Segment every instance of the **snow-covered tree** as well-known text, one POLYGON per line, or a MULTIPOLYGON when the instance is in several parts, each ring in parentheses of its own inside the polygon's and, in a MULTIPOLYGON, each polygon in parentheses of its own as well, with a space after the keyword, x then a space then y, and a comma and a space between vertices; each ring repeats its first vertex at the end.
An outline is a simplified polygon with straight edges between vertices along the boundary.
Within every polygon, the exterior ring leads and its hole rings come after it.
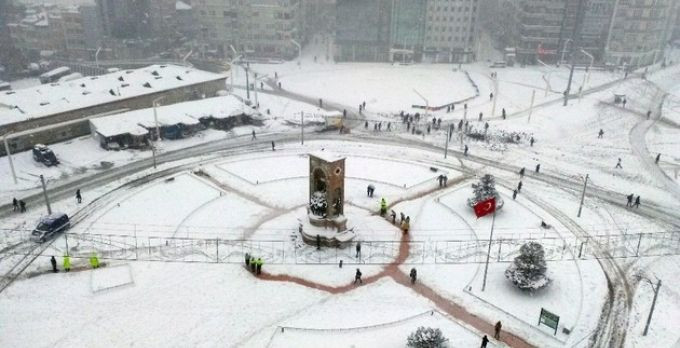
POLYGON ((440 329, 436 328, 427 328, 421 326, 414 332, 409 335, 407 339, 407 347, 412 348, 443 348, 447 346, 446 343, 448 340, 443 335, 440 329))
POLYGON ((491 174, 487 174, 481 177, 479 182, 475 184, 472 184, 473 192, 473 197, 468 199, 468 206, 474 207, 477 203, 488 199, 492 197, 496 197, 496 209, 499 210, 503 207, 503 201, 499 194, 495 188, 495 179, 491 174))
POLYGON ((505 274, 506 278, 513 282, 519 289, 532 291, 540 289, 549 284, 550 280, 546 275, 547 269, 545 258, 545 252, 541 244, 534 242, 528 242, 520 247, 520 255, 515 258, 513 263, 506 269, 505 274))
POLYGON ((310 209, 313 214, 319 216, 324 216, 327 211, 327 202, 326 193, 323 191, 317 191, 312 194, 310 201, 310 209))

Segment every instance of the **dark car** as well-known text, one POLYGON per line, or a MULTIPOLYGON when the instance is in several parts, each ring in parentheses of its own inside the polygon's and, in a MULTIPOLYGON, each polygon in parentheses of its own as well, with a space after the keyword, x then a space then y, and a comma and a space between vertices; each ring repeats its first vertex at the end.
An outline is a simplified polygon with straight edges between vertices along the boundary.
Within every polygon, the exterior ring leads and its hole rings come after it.
POLYGON ((56 165, 60 163, 53 151, 46 146, 41 144, 36 144, 33 149, 33 157, 35 161, 42 163, 48 166, 56 165))
POLYGON ((32 242, 33 241, 42 243, 46 241, 55 235, 55 234, 60 233, 66 230, 70 227, 70 221, 68 216, 64 213, 54 213, 49 215, 42 218, 41 219, 37 227, 33 231, 30 238, 32 242))

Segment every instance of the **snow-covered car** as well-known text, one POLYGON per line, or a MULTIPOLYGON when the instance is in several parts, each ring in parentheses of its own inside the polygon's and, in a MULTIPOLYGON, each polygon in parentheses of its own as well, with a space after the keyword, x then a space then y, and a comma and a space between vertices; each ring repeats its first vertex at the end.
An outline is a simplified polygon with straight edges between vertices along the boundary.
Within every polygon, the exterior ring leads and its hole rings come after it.
POLYGON ((33 149, 33 157, 35 161, 42 163, 49 167, 50 166, 57 165, 60 163, 53 151, 46 146, 41 144, 36 144, 33 149))
POLYGON ((64 213, 53 213, 42 218, 35 229, 32 231, 30 239, 32 241, 42 243, 53 237, 55 234, 63 232, 70 227, 70 221, 68 215, 64 213))

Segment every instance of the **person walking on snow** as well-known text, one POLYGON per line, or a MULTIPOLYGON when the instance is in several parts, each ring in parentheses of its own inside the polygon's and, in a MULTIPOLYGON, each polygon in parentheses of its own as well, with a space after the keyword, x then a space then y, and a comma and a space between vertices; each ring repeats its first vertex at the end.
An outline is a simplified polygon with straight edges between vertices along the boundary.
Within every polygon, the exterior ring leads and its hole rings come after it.
POLYGON ((26 212, 26 203, 22 200, 19 201, 20 208, 20 212, 22 213, 26 212))
POLYGON ((514 191, 513 189, 513 193, 512 197, 514 201, 516 199, 518 192, 516 188, 514 191))
POLYGON ((506 111, 503 107, 502 112, 502 117, 505 121, 507 114, 506 116, 506 111))
POLYGON ((598 134, 598 139, 604 138, 603 137, 604 133, 603 129, 600 129, 599 133, 598 134))
POLYGON ((631 194, 627 196, 627 202, 626 206, 628 207, 632 207, 634 195, 632 194, 631 194))
POLYGON ((634 206, 637 208, 639 208, 640 204, 640 196, 638 195, 635 200, 635 202, 634 206))
POLYGON ((483 117, 483 113, 481 111, 479 114, 479 121, 481 122, 483 117))
POLYGON ((517 188, 517 192, 521 192, 521 189, 523 185, 522 181, 521 180, 518 184, 517 188))
POLYGON ((417 272, 415 268, 412 268, 410 271, 410 275, 409 275, 411 280, 411 284, 415 284, 417 276, 417 272))
POLYGON ((656 156, 655 163, 657 164, 659 163, 661 154, 660 153, 656 156))
POLYGON ((384 216, 386 214, 387 204, 385 199, 383 198, 381 198, 380 207, 380 216, 384 216))
POLYGON ((396 212, 393 210, 391 210, 391 214, 390 215, 392 220, 392 224, 395 224, 396 222, 396 212))
POLYGON ((260 275, 261 274, 261 270, 263 265, 263 261, 262 259, 258 257, 256 261, 256 275, 260 275))
POLYGON ((532 136, 530 139, 530 145, 532 148, 535 141, 534 137, 532 136))
POLYGON ((355 258, 359 258, 361 254, 361 243, 359 242, 357 242, 355 249, 356 253, 355 258))
POLYGON ((525 173, 525 169, 526 168, 522 167, 519 172, 520 177, 523 178, 523 177, 525 173))
POLYGON ((367 187, 367 196, 369 197, 373 197, 374 189, 376 188, 371 184, 370 183, 367 187))
POLYGON ((63 258, 63 267, 65 272, 69 272, 71 268, 71 264, 70 257, 67 255, 66 254, 63 258))
POLYGON ((275 142, 273 141, 271 142, 272 150, 273 151, 275 151, 275 142))
POLYGON ((487 336, 488 335, 484 335, 482 338, 482 342, 480 348, 487 348, 487 347, 489 340, 487 336))
POLYGON ((539 173, 540 169, 540 164, 537 164, 535 170, 536 173, 539 173))
POLYGON ((468 153, 468 149, 469 149, 467 145, 465 145, 464 148, 464 156, 466 156, 467 158, 468 153))
POLYGON ((250 254, 246 252, 245 255, 245 266, 247 267, 249 266, 250 258, 251 258, 250 254))
POLYGON ((82 202, 82 198, 80 189, 77 189, 76 194, 76 199, 78 204, 80 204, 82 202))
POLYGON ((57 273, 58 272, 57 268, 57 264, 56 260, 54 256, 52 256, 50 260, 51 266, 52 264, 52 269, 53 273, 57 273))
POLYGON ((255 140, 256 138, 256 134, 255 130, 252 130, 252 136, 251 140, 255 140))
POLYGON ((254 275, 256 272, 256 259, 255 257, 251 257, 249 262, 250 270, 254 275))
POLYGON ((363 282, 361 278, 362 274, 359 268, 357 268, 355 275, 354 285, 355 283, 356 285, 358 281, 361 284, 363 284, 363 282))
POLYGON ((496 339, 500 339, 500 334, 502 327, 501 321, 499 321, 495 324, 494 329, 494 338, 496 339))
POLYGON ((18 201, 14 196, 13 201, 13 211, 15 211, 15 213, 18 209, 19 211, 19 203, 18 201))
POLYGON ((617 164, 616 164, 615 168, 622 169, 621 160, 621 158, 618 158, 617 164))

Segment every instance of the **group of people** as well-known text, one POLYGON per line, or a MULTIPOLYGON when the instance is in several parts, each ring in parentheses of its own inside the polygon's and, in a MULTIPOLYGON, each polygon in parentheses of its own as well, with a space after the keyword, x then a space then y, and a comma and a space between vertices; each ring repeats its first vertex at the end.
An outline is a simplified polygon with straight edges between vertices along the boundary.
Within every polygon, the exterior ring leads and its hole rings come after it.
MULTIPOLYGON (((410 228, 410 216, 407 216, 402 212, 399 213, 400 217, 399 220, 398 225, 405 235, 408 232, 410 228)), ((395 211, 391 210, 390 216, 392 224, 397 225, 396 216, 397 215, 395 211)))
MULTIPOLYGON (((71 263, 70 256, 66 254, 63 258, 63 268, 65 272, 69 272, 71 268, 71 263)), ((58 272, 57 266, 57 262, 54 256, 52 256, 50 260, 53 272, 56 273, 58 272)), ((97 267, 92 267, 95 268, 99 267, 99 263, 97 259, 97 267)))
POLYGON ((442 188, 447 186, 448 179, 449 178, 445 175, 442 174, 438 176, 437 181, 438 179, 439 188, 442 188))
MULTIPOLYGON (((494 338, 498 340, 500 339, 500 334, 502 326, 501 322, 499 321, 495 324, 494 329, 494 338)), ((482 343, 480 348, 486 348, 488 344, 489 340, 486 334, 482 338, 482 343)))
POLYGON ((22 213, 26 212, 26 203, 22 200, 18 200, 15 198, 13 198, 13 211, 22 213))
POLYGON ((256 258, 248 253, 246 253, 245 256, 245 263, 246 267, 248 267, 252 273, 256 275, 260 275, 263 263, 263 261, 261 257, 256 258))
POLYGON ((639 208, 640 204, 640 199, 641 199, 639 195, 636 196, 632 193, 627 196, 627 202, 626 207, 631 207, 639 208))

